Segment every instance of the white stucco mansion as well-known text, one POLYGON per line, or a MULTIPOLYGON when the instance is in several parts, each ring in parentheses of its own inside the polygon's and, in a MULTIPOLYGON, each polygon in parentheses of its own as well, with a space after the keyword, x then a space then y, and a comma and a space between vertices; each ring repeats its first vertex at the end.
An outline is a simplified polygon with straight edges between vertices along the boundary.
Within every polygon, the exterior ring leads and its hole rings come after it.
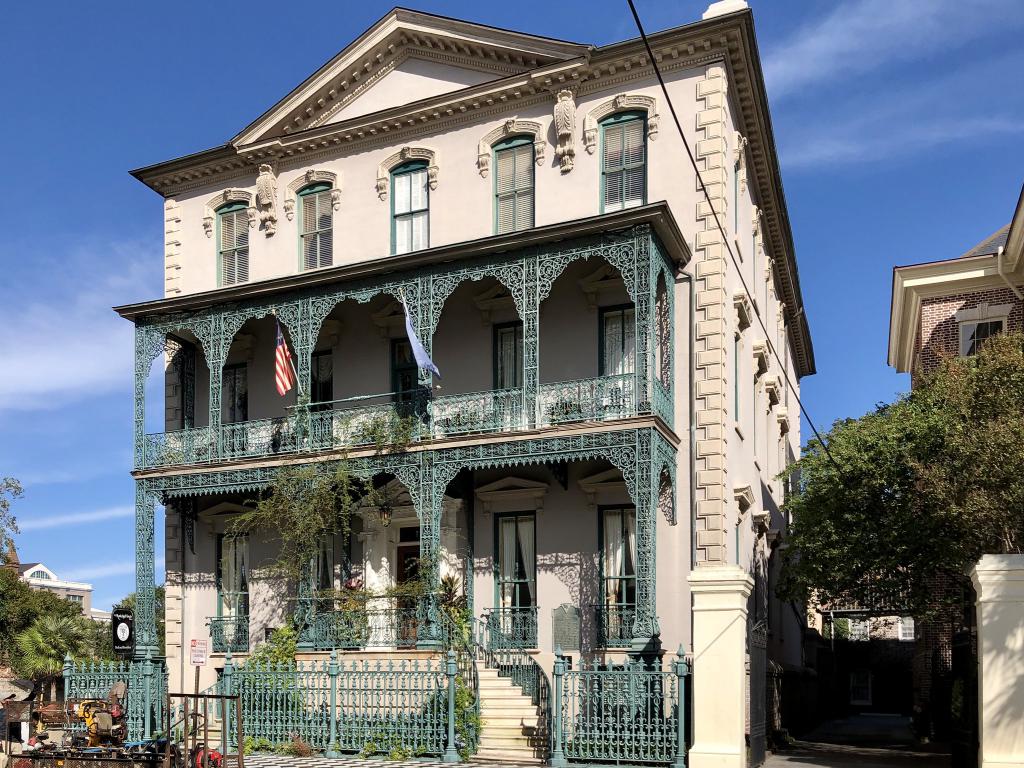
POLYGON ((276 626, 296 622, 303 659, 430 657, 444 633, 430 607, 379 596, 355 624, 337 605, 261 578, 261 565, 272 559, 274 536, 224 537, 231 516, 272 481, 282 465, 337 461, 343 452, 365 478, 391 489, 395 504, 361 511, 349 541, 324 541, 310 574, 313 589, 360 587, 376 595, 415 576, 415 563, 436 563, 426 578, 454 577, 491 640, 520 650, 550 671, 556 646, 577 663, 693 651, 695 703, 716 697, 721 735, 697 718, 693 765, 741 765, 744 739, 763 750, 766 667, 801 669, 803 617, 773 596, 778 548, 786 538, 781 472, 800 450, 797 383, 815 368, 753 24, 744 1, 715 2, 700 21, 649 35, 651 45, 711 200, 706 201, 641 39, 595 47, 401 9, 391 11, 224 145, 132 172, 163 199, 165 296, 116 309, 136 326, 135 464, 139 575, 138 654, 152 648, 153 510, 166 507, 166 656, 171 690, 190 680, 189 640, 211 639, 215 663, 202 670, 211 685, 228 652, 236 665, 276 626), (361 427, 394 409, 417 420, 413 443, 399 455, 374 456, 361 427), (166 367, 162 431, 147 432, 146 385, 154 359, 166 367), (278 325, 295 362, 298 385, 282 398, 275 389, 274 360, 278 325), (415 364, 402 307, 443 379, 415 364))

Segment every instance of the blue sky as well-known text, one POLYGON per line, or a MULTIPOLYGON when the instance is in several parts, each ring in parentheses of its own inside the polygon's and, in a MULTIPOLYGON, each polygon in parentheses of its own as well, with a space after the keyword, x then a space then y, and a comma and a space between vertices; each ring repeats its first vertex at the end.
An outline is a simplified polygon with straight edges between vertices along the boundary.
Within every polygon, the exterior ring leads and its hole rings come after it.
MULTIPOLYGON (((61 2, 13 4, 5 10, 0 36, 3 101, 0 142, 7 149, 0 163, 0 319, 0 475, 14 475, 27 486, 16 509, 24 531, 17 540, 23 560, 42 560, 64 577, 92 581, 97 606, 106 607, 133 588, 131 445, 132 328, 108 310, 114 304, 157 297, 161 289, 161 206, 159 197, 129 177, 127 170, 223 143, 388 10, 389 5, 370 2, 318 4, 312 14, 284 3, 253 0, 237 13, 213 13, 209 3, 61 2)), ((953 257, 1009 221, 1024 175, 1024 50, 1019 45, 1024 9, 1019 0, 753 0, 754 12, 819 373, 803 381, 804 401, 819 426, 866 410, 906 388, 908 381, 885 366, 892 265, 953 257)), ((636 35, 624 0, 593 0, 581 14, 579 4, 526 0, 504 5, 451 0, 407 1, 424 10, 581 42, 605 43, 636 35)), ((707 2, 636 0, 649 31, 698 19, 707 2)))

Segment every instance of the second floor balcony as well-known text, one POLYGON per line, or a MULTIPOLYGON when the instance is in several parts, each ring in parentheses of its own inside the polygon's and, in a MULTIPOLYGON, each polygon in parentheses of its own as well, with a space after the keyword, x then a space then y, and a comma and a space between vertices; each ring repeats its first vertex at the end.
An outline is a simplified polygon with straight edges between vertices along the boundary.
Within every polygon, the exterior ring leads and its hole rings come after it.
POLYGON ((405 418, 413 445, 652 416, 673 428, 675 262, 655 226, 636 224, 624 230, 599 229, 592 232, 483 259, 474 254, 354 283, 311 283, 222 302, 214 297, 190 297, 191 310, 130 317, 136 321, 136 470, 337 451, 373 445, 383 423, 398 417, 405 418), (281 396, 278 388, 280 346, 287 349, 295 384, 281 396), (164 354, 163 392, 146 392, 152 361, 164 354), (414 345, 420 343, 442 374, 435 377, 415 360, 414 345))

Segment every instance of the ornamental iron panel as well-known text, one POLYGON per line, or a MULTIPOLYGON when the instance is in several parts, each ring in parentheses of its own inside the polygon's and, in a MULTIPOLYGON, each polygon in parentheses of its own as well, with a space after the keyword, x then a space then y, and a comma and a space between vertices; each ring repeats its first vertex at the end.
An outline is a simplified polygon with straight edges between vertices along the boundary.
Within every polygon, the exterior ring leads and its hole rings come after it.
POLYGON ((318 611, 312 618, 308 637, 315 650, 360 650, 368 648, 410 648, 416 646, 418 623, 416 606, 404 606, 392 608, 358 608, 318 611))
POLYGON ((628 648, 631 644, 633 627, 636 612, 635 605, 631 604, 608 603, 593 606, 597 631, 597 644, 599 648, 628 648))
POLYGON ((249 615, 240 615, 233 617, 209 617, 208 622, 213 652, 218 653, 232 652, 237 653, 246 653, 249 649, 249 615))
POLYGON ((509 607, 495 608, 485 612, 483 618, 488 634, 486 647, 492 650, 503 649, 530 649, 538 647, 538 606, 528 606, 526 607, 509 607))
POLYGON ((163 710, 167 689, 167 671, 162 661, 154 662, 150 656, 141 661, 91 662, 72 662, 70 655, 65 658, 63 669, 64 695, 66 700, 91 698, 106 700, 111 689, 117 682, 125 682, 126 692, 123 704, 126 714, 127 740, 149 739, 163 721, 163 710))
POLYGON ((539 385, 537 410, 540 427, 580 421, 603 421, 621 419, 639 415, 636 405, 636 377, 632 374, 624 374, 539 385))

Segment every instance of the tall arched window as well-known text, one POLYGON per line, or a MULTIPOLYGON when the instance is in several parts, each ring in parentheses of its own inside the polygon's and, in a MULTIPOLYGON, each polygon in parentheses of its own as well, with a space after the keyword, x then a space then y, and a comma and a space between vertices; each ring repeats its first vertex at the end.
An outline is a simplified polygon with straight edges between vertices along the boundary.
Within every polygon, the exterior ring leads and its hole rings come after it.
POLYGON ((226 286, 247 282, 249 278, 249 220, 247 212, 247 205, 243 202, 230 202, 217 209, 218 267, 218 286, 226 286))
POLYGON ((391 174, 392 196, 392 254, 402 254, 424 249, 429 247, 429 195, 427 162, 418 160, 403 164, 394 169, 391 174))
POLYGON ((312 270, 332 265, 333 243, 333 204, 330 184, 318 183, 306 187, 299 191, 299 221, 301 270, 312 270))
POLYGON ((602 193, 602 212, 616 211, 642 205, 646 202, 646 115, 642 112, 623 112, 608 117, 601 121, 602 193))
POLYGON ((520 136, 493 145, 494 157, 495 233, 499 234, 531 228, 534 224, 534 147, 533 138, 520 136))

